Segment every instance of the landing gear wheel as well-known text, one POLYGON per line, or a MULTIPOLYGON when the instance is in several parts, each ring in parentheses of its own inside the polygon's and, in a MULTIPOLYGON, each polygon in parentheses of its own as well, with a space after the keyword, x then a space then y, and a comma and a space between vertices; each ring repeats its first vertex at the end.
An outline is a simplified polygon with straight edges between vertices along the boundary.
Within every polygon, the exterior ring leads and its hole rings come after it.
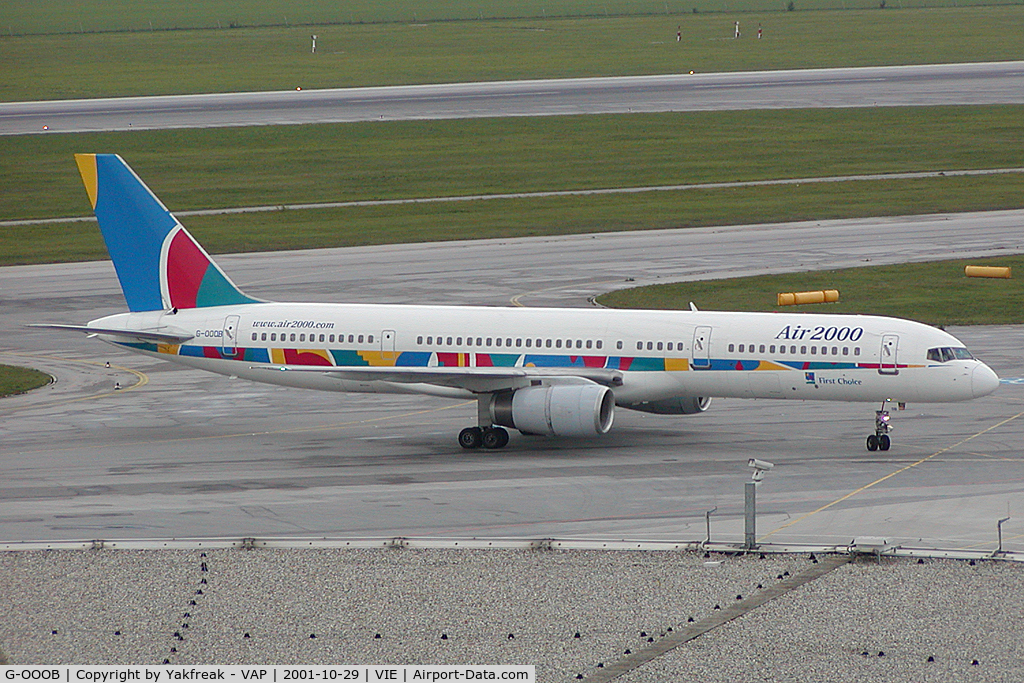
POLYGON ((891 440, 888 434, 882 434, 877 437, 879 450, 884 451, 890 450, 891 440))
POLYGON ((482 441, 483 447, 489 449, 500 449, 507 445, 509 441, 509 433, 503 427, 494 427, 483 430, 482 441))
MULTIPOLYGON (((872 434, 867 437, 866 444, 867 450, 873 452, 879 449, 880 445, 880 439, 878 435, 872 434)), ((888 438, 886 435, 886 440, 888 443, 888 438)))
POLYGON ((480 447, 483 441, 483 430, 479 427, 470 427, 462 430, 457 438, 460 446, 465 449, 475 449, 480 447))

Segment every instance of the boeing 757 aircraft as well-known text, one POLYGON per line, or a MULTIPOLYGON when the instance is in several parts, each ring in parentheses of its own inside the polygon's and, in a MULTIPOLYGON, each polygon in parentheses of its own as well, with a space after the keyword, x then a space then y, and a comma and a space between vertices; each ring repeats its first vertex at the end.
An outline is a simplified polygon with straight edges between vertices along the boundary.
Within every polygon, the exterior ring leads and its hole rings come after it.
POLYGON ((462 448, 503 448, 509 441, 508 427, 530 434, 576 437, 596 436, 609 432, 616 407, 662 414, 692 414, 706 411, 712 397, 882 402, 866 447, 872 451, 891 447, 886 401, 953 402, 989 395, 998 385, 997 375, 950 334, 920 323, 887 317, 814 314, 336 304, 266 302, 244 294, 118 155, 82 154, 75 157, 130 311, 78 325, 44 324, 39 326, 81 331, 122 348, 204 370, 270 384, 340 392, 416 393, 478 402, 476 424, 463 429, 457 438, 462 448))

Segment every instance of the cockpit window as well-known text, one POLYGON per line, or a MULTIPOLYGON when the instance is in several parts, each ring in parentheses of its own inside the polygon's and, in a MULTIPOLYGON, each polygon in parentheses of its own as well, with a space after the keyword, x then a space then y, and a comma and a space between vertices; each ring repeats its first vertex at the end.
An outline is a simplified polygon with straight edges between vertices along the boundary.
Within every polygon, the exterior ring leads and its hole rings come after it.
POLYGON ((929 349, 927 353, 927 359, 936 362, 947 362, 953 360, 972 360, 973 356, 968 349, 961 347, 941 347, 929 349))

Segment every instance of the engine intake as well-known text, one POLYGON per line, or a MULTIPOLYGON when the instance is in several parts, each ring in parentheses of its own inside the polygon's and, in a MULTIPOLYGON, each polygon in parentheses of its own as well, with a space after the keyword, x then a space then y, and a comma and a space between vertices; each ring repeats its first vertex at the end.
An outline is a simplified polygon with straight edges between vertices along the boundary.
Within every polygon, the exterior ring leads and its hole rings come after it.
POLYGON ((514 428, 524 433, 551 436, 593 436, 607 433, 612 425, 614 414, 614 395, 608 387, 592 384, 579 385, 562 385, 529 387, 506 393, 495 394, 490 405, 491 418, 495 424, 514 428))

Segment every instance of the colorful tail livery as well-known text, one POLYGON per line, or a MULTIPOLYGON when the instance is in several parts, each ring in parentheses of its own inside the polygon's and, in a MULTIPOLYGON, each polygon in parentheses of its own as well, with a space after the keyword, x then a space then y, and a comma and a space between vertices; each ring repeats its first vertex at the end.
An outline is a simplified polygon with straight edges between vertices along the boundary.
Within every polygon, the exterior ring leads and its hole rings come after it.
POLYGON ((77 154, 76 160, 130 311, 135 312, 175 309, 186 309, 258 302, 240 291, 187 231, 118 154, 77 154))
POLYGON ((463 448, 500 448, 509 442, 508 426, 525 433, 570 437, 596 437, 611 429, 615 407, 664 414, 697 414, 706 411, 711 397, 882 402, 866 444, 869 450, 889 449, 887 401, 941 402, 967 400, 993 392, 999 383, 995 373, 948 333, 919 323, 885 317, 812 314, 433 306, 258 302, 240 291, 118 155, 78 155, 77 161, 131 312, 110 315, 84 325, 63 323, 35 325, 84 332, 130 351, 221 374, 269 384, 342 392, 415 393, 477 402, 476 424, 461 430, 458 441, 463 448))

